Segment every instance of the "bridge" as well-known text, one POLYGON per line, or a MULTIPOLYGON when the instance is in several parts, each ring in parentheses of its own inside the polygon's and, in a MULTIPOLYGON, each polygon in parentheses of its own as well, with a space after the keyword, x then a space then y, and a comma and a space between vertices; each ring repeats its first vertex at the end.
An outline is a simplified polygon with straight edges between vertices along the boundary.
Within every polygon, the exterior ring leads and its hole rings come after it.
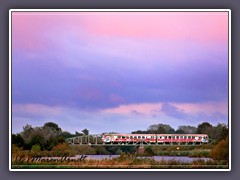
POLYGON ((102 135, 100 134, 97 134, 93 135, 86 135, 78 136, 70 138, 67 138, 66 141, 69 145, 80 146, 162 146, 167 145, 174 146, 184 146, 201 145, 201 143, 172 143, 168 144, 162 143, 149 143, 142 141, 140 141, 136 143, 131 142, 127 142, 121 143, 122 142, 114 143, 104 143, 102 140, 102 135))

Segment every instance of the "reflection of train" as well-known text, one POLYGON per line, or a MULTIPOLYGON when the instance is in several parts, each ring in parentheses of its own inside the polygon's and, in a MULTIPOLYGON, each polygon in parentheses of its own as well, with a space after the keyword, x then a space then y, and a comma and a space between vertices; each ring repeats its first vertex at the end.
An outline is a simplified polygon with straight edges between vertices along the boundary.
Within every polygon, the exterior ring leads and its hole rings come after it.
POLYGON ((104 144, 196 144, 207 143, 209 142, 208 135, 206 134, 105 134, 102 136, 102 140, 104 144))

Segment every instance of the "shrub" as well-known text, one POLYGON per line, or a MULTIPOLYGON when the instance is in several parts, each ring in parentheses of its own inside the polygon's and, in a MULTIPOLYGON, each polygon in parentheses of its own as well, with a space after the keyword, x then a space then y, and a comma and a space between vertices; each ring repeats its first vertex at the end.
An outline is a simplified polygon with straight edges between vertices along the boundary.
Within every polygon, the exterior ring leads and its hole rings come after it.
POLYGON ((59 144, 54 147, 53 147, 52 151, 54 156, 70 156, 74 154, 73 150, 72 152, 71 150, 68 145, 69 144, 63 143, 61 144, 59 144))
POLYGON ((152 148, 148 146, 148 148, 147 146, 144 150, 144 154, 147 156, 153 156, 154 154, 154 152, 152 148))
POLYGON ((41 149, 40 145, 36 144, 32 146, 31 151, 36 152, 42 151, 41 150, 41 149))
POLYGON ((229 150, 228 139, 224 140, 221 140, 212 151, 211 154, 212 159, 217 160, 228 160, 229 156, 229 150))

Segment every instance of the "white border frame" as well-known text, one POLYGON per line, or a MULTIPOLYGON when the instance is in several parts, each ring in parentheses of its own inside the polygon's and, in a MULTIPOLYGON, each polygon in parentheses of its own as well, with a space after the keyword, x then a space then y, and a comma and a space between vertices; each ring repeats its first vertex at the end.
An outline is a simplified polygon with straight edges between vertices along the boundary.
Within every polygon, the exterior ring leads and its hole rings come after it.
POLYGON ((231 171, 231 10, 229 9, 10 9, 9 12, 9 171, 231 171), (85 12, 93 11, 98 12, 126 12, 126 11, 130 12, 195 12, 193 11, 200 12, 228 12, 228 78, 229 83, 228 86, 228 93, 229 97, 228 102, 228 117, 229 139, 229 169, 123 169, 125 168, 119 169, 63 169, 12 169, 12 161, 11 163, 12 150, 11 142, 12 128, 12 73, 12 31, 11 27, 12 23, 12 12, 31 12, 29 11, 42 12, 85 12))

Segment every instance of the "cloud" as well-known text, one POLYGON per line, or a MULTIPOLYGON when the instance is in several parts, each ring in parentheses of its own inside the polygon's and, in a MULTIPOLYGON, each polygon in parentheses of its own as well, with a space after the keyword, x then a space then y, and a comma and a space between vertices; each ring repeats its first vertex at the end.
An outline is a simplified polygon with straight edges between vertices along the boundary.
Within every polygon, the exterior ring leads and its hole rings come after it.
POLYGON ((115 131, 117 132, 128 133, 138 129, 146 130, 149 125, 163 123, 168 124, 176 129, 179 125, 191 125, 196 126, 205 121, 209 122, 215 125, 219 122, 222 123, 227 123, 228 119, 228 115, 225 111, 221 112, 218 108, 223 105, 215 105, 218 103, 190 104, 186 105, 179 103, 148 103, 144 104, 138 104, 122 105, 114 108, 98 110, 98 111, 66 106, 49 106, 41 104, 13 104, 12 118, 13 132, 15 133, 21 131, 23 126, 30 124, 33 126, 41 126, 47 122, 56 122, 64 130, 74 133, 76 131, 80 131, 85 128, 89 129, 93 133, 98 133, 115 131), (203 110, 209 108, 208 112, 203 110), (181 106, 181 109, 177 108, 181 106))
POLYGON ((24 124, 24 117, 31 123, 42 121, 55 120, 65 127, 72 130, 76 127, 88 126, 95 130, 100 129, 113 131, 120 127, 128 126, 129 131, 137 123, 139 128, 151 123, 168 122, 174 125, 184 123, 197 123, 204 119, 213 122, 217 119, 225 122, 228 115, 227 101, 228 97, 228 74, 227 13, 186 13, 182 14, 174 13, 154 13, 144 16, 144 13, 108 13, 64 13, 56 15, 56 13, 16 13, 13 17, 13 39, 12 60, 12 93, 14 122, 18 120, 24 124))
POLYGON ((161 111, 165 113, 166 115, 181 119, 186 118, 189 116, 184 112, 184 110, 179 109, 176 107, 168 103, 164 103, 162 106, 161 111))
MULTIPOLYGON (((158 110, 162 103, 143 103, 141 104, 133 104, 121 105, 116 107, 103 109, 101 111, 102 113, 111 114, 115 114, 130 115, 134 114, 135 115, 152 115, 152 114, 154 110, 158 110)), ((159 115, 162 112, 158 112, 159 115)))

